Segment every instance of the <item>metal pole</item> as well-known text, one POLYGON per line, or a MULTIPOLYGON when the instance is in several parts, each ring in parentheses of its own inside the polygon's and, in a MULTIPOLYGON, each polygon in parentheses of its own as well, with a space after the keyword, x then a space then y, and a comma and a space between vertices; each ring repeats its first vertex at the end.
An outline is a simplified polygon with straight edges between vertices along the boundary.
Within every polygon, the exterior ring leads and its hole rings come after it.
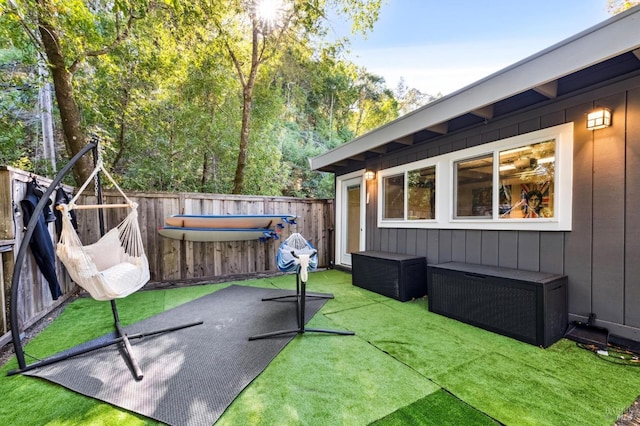
POLYGON ((87 152, 96 146, 96 142, 89 142, 81 151, 77 153, 63 169, 61 169, 47 189, 36 206, 28 224, 23 240, 17 255, 12 278, 11 286, 10 315, 12 340, 14 349, 20 368, 25 368, 26 364, 22 347, 17 313, 20 275, 27 248, 32 237, 38 220, 40 215, 52 193, 60 183, 64 177, 87 152))

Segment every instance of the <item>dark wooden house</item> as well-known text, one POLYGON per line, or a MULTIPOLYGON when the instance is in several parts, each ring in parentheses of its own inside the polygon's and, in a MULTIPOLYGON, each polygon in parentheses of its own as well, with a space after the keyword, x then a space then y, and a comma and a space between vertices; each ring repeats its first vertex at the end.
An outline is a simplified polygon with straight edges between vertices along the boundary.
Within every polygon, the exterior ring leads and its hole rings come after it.
POLYGON ((563 275, 567 277, 568 320, 586 321, 590 314, 596 315, 595 325, 606 327, 611 333, 638 341, 640 337, 640 7, 635 7, 402 117, 309 161, 313 169, 336 174, 336 203, 335 264, 350 269, 354 252, 375 251, 424 256, 431 265, 453 262, 563 275))

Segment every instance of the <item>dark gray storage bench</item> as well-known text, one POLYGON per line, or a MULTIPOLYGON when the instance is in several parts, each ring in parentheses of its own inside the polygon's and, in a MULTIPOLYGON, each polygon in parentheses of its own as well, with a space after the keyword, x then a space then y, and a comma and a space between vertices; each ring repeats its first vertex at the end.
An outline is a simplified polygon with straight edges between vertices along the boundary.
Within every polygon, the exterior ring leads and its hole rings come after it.
POLYGON ((567 277, 561 275, 454 262, 428 266, 428 305, 430 311, 513 338, 545 348, 562 338, 566 330, 568 318, 567 277))
POLYGON ((359 287, 396 299, 401 301, 405 301, 424 296, 427 292, 426 281, 426 258, 414 255, 372 251, 352 252, 352 284, 359 287))

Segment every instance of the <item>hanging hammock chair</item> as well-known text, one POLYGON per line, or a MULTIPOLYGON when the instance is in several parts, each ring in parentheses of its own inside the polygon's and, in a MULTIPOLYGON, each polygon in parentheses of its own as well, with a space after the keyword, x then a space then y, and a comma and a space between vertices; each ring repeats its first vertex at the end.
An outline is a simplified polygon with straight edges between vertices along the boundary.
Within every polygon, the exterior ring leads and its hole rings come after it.
POLYGON ((199 321, 147 332, 128 335, 120 323, 119 316, 115 299, 127 296, 142 287, 150 278, 148 260, 144 251, 138 222, 137 205, 126 196, 108 172, 103 167, 98 145, 98 138, 94 136, 91 142, 81 149, 57 175, 35 208, 33 215, 26 228, 24 240, 29 241, 34 231, 37 219, 54 189, 77 162, 89 151, 93 151, 95 169, 70 202, 57 206, 63 213, 61 237, 56 249, 57 254, 67 269, 73 281, 89 292, 92 297, 98 300, 109 300, 112 310, 115 330, 112 337, 93 342, 88 342, 27 365, 21 341, 18 316, 18 300, 21 268, 26 252, 27 245, 22 243, 17 255, 11 287, 11 323, 17 325, 11 329, 14 348, 19 368, 8 372, 9 375, 25 372, 42 366, 48 365, 116 344, 120 346, 120 353, 126 360, 136 380, 143 379, 143 373, 133 353, 130 340, 163 334, 202 324, 204 322, 199 321), (99 209, 98 216, 101 239, 94 244, 83 246, 75 231, 71 218, 70 211, 81 209, 99 209), (102 197, 99 171, 104 174, 125 199, 125 204, 102 204, 102 197), (105 233, 103 208, 127 208, 131 210, 119 225, 105 233), (98 205, 75 205, 76 200, 94 178, 98 205))
POLYGON ((62 211, 62 227, 61 236, 56 248, 56 253, 66 268, 73 281, 87 291, 95 300, 109 300, 125 297, 141 288, 150 278, 148 260, 145 254, 138 222, 137 205, 127 197, 104 167, 99 159, 93 172, 70 202, 59 206, 62 211), (106 233, 94 244, 83 246, 72 224, 70 211, 77 209, 95 209, 125 207, 131 210, 121 223, 106 233), (75 205, 75 202, 86 187, 95 177, 98 172, 102 172, 126 200, 126 204, 75 205))

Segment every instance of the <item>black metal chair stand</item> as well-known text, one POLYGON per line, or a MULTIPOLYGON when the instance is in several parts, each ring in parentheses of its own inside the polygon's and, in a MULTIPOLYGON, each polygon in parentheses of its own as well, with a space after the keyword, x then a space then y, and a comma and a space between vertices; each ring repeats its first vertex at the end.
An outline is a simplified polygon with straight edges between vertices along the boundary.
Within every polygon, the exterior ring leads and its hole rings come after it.
POLYGON ((203 324, 203 321, 195 322, 153 331, 128 335, 119 322, 117 308, 114 301, 112 300, 112 309, 115 322, 114 324, 116 336, 108 338, 103 341, 97 341, 93 344, 87 345, 83 344, 27 365, 23 360, 20 364, 24 364, 19 368, 8 372, 7 376, 23 373, 37 368, 52 364, 77 356, 89 353, 99 349, 114 345, 121 345, 123 358, 131 370, 133 375, 136 380, 142 380, 144 376, 141 369, 133 355, 130 341, 136 339, 162 334, 179 330, 186 328, 203 324))
MULTIPOLYGON (((142 380, 143 374, 137 362, 133 356, 130 340, 174 331, 202 324, 202 321, 176 326, 160 330, 132 335, 127 335, 120 323, 117 307, 115 300, 110 300, 114 320, 115 336, 101 341, 75 347, 30 364, 26 363, 25 354, 22 346, 18 316, 18 301, 20 278, 23 263, 26 255, 27 243, 32 238, 38 217, 55 189, 62 181, 64 177, 80 159, 92 149, 95 167, 98 156, 98 140, 96 136, 83 149, 78 152, 62 170, 58 173, 41 198, 34 210, 25 232, 24 238, 17 255, 14 268, 11 287, 11 328, 12 340, 19 368, 8 372, 8 376, 21 373, 58 362, 76 356, 88 353, 109 346, 117 344, 122 346, 122 354, 131 369, 136 380, 142 380)), ((96 194, 99 203, 102 204, 102 195, 99 175, 97 175, 96 194)), ((98 216, 101 235, 105 235, 103 211, 99 210, 98 216)))
MULTIPOLYGON (((298 297, 300 293, 300 289, 299 280, 296 280, 296 292, 292 294, 283 295, 281 296, 262 298, 261 301, 290 301, 297 302, 298 297)), ((312 293, 310 292, 306 294, 307 299, 333 299, 335 295, 328 293, 312 293)), ((295 250, 290 250, 291 255, 297 258, 295 250)), ((313 250, 313 255, 317 254, 317 250, 313 250)))
MULTIPOLYGON (((300 283, 299 285, 300 280, 296 279, 296 292, 293 294, 264 298, 260 299, 263 301, 290 301, 297 302, 298 295, 300 294, 300 283)), ((334 295, 329 293, 306 293, 307 299, 334 299, 334 295)))
MULTIPOLYGON (((273 298, 264 298, 263 301, 267 300, 276 300, 285 297, 295 297, 296 303, 297 328, 281 330, 250 336, 248 340, 256 340, 265 338, 276 337, 292 333, 301 334, 308 332, 313 332, 342 335, 355 335, 354 331, 331 330, 327 329, 307 328, 305 326, 305 308, 307 297, 311 297, 306 294, 306 282, 301 280, 300 275, 300 267, 297 268, 296 275, 296 295, 289 295, 273 298)), ((322 295, 322 298, 333 299, 333 295, 322 295)), ((295 253, 291 253, 296 257, 295 253)))

